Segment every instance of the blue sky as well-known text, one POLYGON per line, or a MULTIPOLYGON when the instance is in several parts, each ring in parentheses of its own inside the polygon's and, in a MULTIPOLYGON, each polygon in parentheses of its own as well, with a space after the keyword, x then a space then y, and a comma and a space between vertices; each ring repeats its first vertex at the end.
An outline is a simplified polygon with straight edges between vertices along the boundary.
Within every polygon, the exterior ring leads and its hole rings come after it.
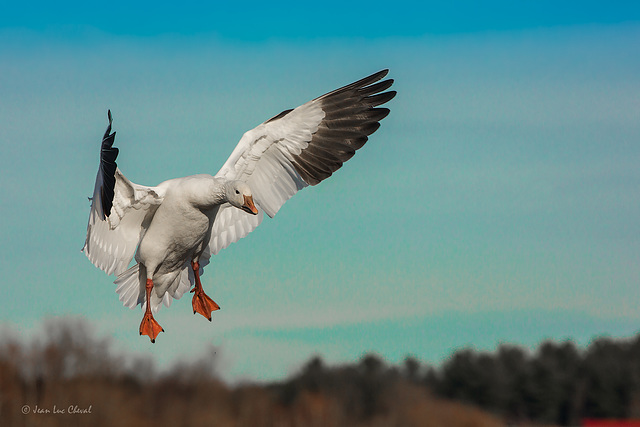
POLYGON ((0 20, 1 27, 20 27, 38 30, 69 31, 75 27, 93 28, 110 34, 155 37, 160 34, 179 35, 212 34, 230 40, 253 42, 276 38, 292 40, 333 37, 386 38, 392 36, 414 37, 429 34, 453 34, 590 24, 615 24, 638 20, 638 6, 632 1, 584 1, 579 4, 546 0, 514 2, 509 0, 436 2, 386 1, 350 2, 327 0, 317 4, 294 1, 281 1, 277 6, 271 3, 250 1, 235 4, 197 1, 165 2, 142 1, 131 3, 117 1, 106 3, 90 4, 82 1, 50 2, 31 2, 27 8, 24 4, 8 3, 2 6, 0 20))
POLYGON ((289 374, 314 353, 338 364, 373 350, 394 363, 411 354, 435 364, 463 345, 489 350, 504 341, 533 347, 545 338, 572 339, 584 345, 596 335, 630 336, 640 330, 640 261, 640 171, 640 103, 640 13, 631 2, 585 2, 578 9, 553 2, 456 2, 450 6, 327 2, 316 8, 285 3, 281 6, 206 7, 187 2, 171 7, 141 3, 133 8, 116 2, 95 7, 77 3, 0 6, 0 218, 0 263, 6 295, 0 302, 0 322, 11 329, 35 335, 41 322, 56 316, 82 316, 124 352, 151 354, 162 364, 197 357, 211 345, 219 347, 222 375, 229 379, 274 379, 289 374), (167 332, 153 345, 136 334, 142 312, 121 307, 112 281, 81 254, 100 141, 106 125, 106 109, 112 109, 122 171, 135 183, 154 185, 168 178, 218 170, 244 131, 282 111, 383 68, 390 68, 398 95, 390 104, 392 112, 364 149, 330 180, 299 193, 275 217, 213 259, 202 280, 207 291, 222 307, 211 323, 193 315, 188 297, 159 312, 157 318, 167 332))

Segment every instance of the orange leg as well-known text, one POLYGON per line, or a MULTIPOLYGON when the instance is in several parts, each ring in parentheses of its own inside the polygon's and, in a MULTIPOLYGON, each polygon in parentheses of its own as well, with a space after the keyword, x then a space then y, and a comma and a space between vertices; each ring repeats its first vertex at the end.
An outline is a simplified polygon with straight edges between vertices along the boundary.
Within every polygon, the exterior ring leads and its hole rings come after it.
POLYGON ((194 295, 192 301, 193 311, 201 314, 211 322, 211 312, 220 309, 219 305, 213 301, 210 297, 205 294, 202 287, 199 275, 199 263, 192 261, 191 265, 194 272, 195 282, 195 287, 191 291, 194 295))
POLYGON ((140 335, 146 335, 150 337, 152 343, 155 343, 155 339, 160 332, 164 332, 164 330, 154 318, 151 311, 150 303, 150 299, 151 291, 153 288, 153 282, 151 279, 147 279, 146 286, 146 296, 147 300, 145 313, 140 326, 140 335))

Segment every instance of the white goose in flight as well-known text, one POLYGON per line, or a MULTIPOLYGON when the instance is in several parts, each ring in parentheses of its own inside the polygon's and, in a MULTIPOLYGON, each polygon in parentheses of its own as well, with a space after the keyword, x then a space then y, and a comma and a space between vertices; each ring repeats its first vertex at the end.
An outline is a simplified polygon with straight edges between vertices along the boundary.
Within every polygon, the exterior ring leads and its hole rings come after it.
POLYGON ((112 118, 109 110, 109 123, 102 142, 99 168, 94 188, 85 244, 82 250, 93 264, 110 275, 116 274, 117 293, 125 306, 132 308, 139 304, 146 308, 139 330, 141 335, 148 335, 153 343, 163 329, 153 317, 162 302, 167 306, 193 286, 192 309, 211 320, 211 312, 220 308, 202 289, 200 277, 211 256, 254 230, 263 220, 263 212, 272 218, 287 200, 304 187, 317 184, 333 174, 365 144, 369 136, 379 128, 379 121, 389 114, 388 108, 376 108, 396 96, 396 91, 386 91, 394 82, 390 79, 381 81, 389 71, 384 70, 319 97, 294 109, 285 111, 245 133, 216 176, 202 174, 168 180, 152 188, 129 182, 116 165, 118 149, 113 147, 115 132, 111 133, 112 118), (133 256, 137 264, 128 268, 133 256))

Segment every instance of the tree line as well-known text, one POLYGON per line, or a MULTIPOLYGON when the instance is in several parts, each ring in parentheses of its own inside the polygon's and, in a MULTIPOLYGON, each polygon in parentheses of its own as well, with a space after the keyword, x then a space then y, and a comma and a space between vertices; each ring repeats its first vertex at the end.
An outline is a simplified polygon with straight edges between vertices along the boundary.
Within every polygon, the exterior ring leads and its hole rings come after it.
MULTIPOLYGON (((533 352, 521 347, 506 344, 499 346, 495 352, 478 352, 469 348, 457 351, 437 369, 428 368, 422 376, 414 377, 439 396, 473 404, 509 420, 529 420, 539 423, 565 425, 579 425, 581 420, 587 418, 615 418, 619 419, 640 418, 640 335, 630 339, 617 339, 602 337, 595 339, 584 349, 580 349, 571 341, 558 342, 546 341, 533 352)), ((409 361, 410 366, 415 366, 417 361, 409 361)))
POLYGON ((492 352, 481 352, 468 347, 457 351, 438 366, 432 366, 410 356, 399 364, 391 364, 375 354, 367 354, 356 362, 328 366, 319 355, 310 359, 295 375, 283 380, 266 384, 225 384, 216 376, 217 352, 213 349, 197 362, 175 364, 171 369, 159 372, 150 358, 114 354, 108 339, 96 338, 85 322, 78 319, 46 322, 44 339, 27 342, 8 335, 0 336, 0 425, 85 425, 88 416, 92 425, 128 425, 305 426, 493 426, 511 424, 579 425, 583 418, 640 418, 640 336, 630 339, 597 338, 584 349, 569 341, 545 341, 534 351, 505 343, 492 352))

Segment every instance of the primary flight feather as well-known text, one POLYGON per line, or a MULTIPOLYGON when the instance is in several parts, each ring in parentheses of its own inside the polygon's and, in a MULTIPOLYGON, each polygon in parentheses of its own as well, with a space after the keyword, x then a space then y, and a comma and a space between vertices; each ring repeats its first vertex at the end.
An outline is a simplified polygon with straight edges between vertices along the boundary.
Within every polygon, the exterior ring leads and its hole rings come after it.
POLYGON ((211 320, 211 312, 220 308, 202 289, 200 277, 211 256, 253 231, 263 220, 263 212, 272 218, 287 200, 304 187, 317 184, 333 174, 365 144, 369 136, 379 128, 381 120, 389 114, 389 109, 378 107, 394 98, 396 91, 387 91, 393 83, 392 79, 382 80, 389 70, 382 71, 319 97, 294 109, 284 111, 244 134, 226 162, 215 176, 203 174, 168 180, 155 187, 142 186, 129 181, 117 167, 118 148, 113 147, 116 132, 111 133, 112 117, 108 112, 109 123, 101 145, 100 163, 94 189, 85 244, 82 250, 93 264, 107 273, 116 275, 117 294, 125 306, 132 308, 140 304, 146 309, 139 331, 141 335, 148 335, 153 343, 162 328, 153 316, 163 302, 167 306, 193 287, 192 309, 211 320), (135 256, 136 265, 127 268, 135 256))

